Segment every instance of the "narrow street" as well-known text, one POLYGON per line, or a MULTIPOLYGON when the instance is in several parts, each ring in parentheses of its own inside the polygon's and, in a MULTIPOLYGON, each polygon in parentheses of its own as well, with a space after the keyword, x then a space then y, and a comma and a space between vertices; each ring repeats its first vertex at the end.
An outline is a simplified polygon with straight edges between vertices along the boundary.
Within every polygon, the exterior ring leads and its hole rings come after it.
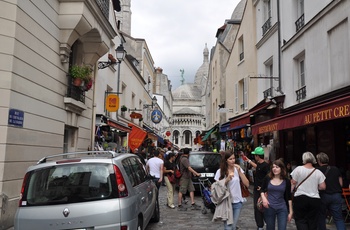
MULTIPOLYGON (((187 211, 179 211, 175 208, 176 209, 171 209, 166 206, 166 194, 167 190, 165 186, 161 186, 160 191, 159 197, 161 217, 159 223, 150 223, 146 229, 147 230, 186 230, 190 229, 195 230, 223 230, 223 222, 212 222, 213 214, 208 210, 207 214, 202 214, 202 210, 190 210, 190 203, 184 206, 188 208, 187 211)), ((243 207, 240 217, 238 225, 239 229, 246 230, 255 230, 256 228, 254 218, 252 197, 249 197, 243 207)), ((201 197, 198 193, 195 197, 195 202, 203 207, 204 207, 203 202, 201 197)), ((292 222, 287 224, 287 230, 295 230, 296 227, 293 219, 292 222)), ((336 230, 335 224, 331 224, 326 226, 330 230, 336 230)), ((177 191, 174 198, 176 202, 175 206, 177 201, 177 191)), ((347 225, 350 228, 349 222, 347 225)))

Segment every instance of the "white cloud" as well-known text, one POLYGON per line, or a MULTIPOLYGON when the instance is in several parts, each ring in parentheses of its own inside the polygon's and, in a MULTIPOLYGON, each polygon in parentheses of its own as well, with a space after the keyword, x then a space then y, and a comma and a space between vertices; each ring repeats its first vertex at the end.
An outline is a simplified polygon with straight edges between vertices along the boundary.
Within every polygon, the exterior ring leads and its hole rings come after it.
POLYGON ((132 19, 131 28, 131 35, 136 38, 141 38, 145 39, 152 55, 156 67, 161 67, 170 80, 175 90, 180 84, 181 77, 180 68, 185 70, 184 76, 186 83, 193 82, 196 72, 203 62, 203 50, 206 43, 209 50, 216 44, 216 30, 223 25, 226 19, 230 19, 233 11, 240 0, 140 0, 133 0, 131 3, 132 19))

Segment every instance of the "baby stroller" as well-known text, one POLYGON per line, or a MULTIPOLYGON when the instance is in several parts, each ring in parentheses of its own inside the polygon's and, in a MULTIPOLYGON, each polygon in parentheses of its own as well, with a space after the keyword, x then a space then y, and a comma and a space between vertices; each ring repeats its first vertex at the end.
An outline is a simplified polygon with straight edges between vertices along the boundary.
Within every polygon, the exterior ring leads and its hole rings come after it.
POLYGON ((213 213, 215 212, 215 208, 216 208, 215 204, 212 202, 211 197, 211 190, 210 192, 211 183, 208 178, 204 178, 206 179, 198 179, 200 186, 200 191, 203 201, 204 206, 202 210, 202 214, 206 214, 208 209, 213 213))

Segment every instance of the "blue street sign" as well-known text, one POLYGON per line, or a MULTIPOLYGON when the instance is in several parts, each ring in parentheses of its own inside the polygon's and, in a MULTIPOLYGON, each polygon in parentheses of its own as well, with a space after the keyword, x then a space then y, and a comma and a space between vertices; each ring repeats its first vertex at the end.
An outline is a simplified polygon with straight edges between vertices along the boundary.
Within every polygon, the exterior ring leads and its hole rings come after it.
POLYGON ((19 110, 14 109, 10 109, 9 112, 8 124, 11 125, 17 126, 19 127, 23 127, 24 117, 24 112, 19 110))

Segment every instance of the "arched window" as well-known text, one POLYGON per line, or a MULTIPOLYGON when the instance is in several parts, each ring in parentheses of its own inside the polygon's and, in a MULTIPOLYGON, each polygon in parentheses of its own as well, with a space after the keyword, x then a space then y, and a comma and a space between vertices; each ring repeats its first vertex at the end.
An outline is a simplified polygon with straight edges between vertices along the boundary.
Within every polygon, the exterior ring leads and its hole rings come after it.
POLYGON ((185 139, 185 144, 191 144, 192 136, 191 132, 188 130, 187 129, 184 133, 185 139))
POLYGON ((179 143, 179 131, 175 130, 173 133, 174 142, 173 140, 174 144, 178 145, 179 143))

